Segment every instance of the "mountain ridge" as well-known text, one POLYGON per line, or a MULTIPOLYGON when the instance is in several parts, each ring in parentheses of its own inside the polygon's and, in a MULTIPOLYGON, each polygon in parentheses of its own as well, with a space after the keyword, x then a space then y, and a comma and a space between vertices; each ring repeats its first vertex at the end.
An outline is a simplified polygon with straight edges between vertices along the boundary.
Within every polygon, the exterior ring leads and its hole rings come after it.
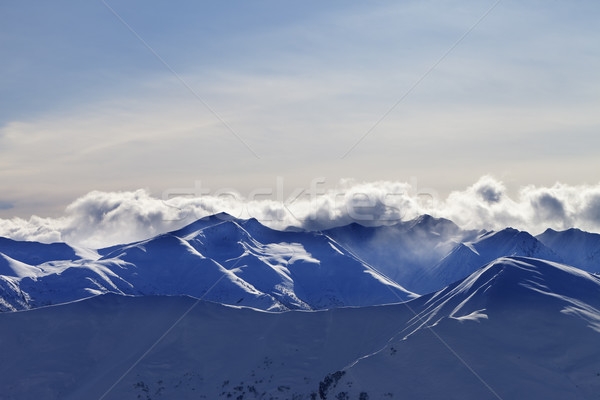
POLYGON ((393 281, 381 275, 373 268, 319 232, 279 232, 266 227, 254 219, 240 220, 225 214, 219 214, 195 222, 181 229, 159 235, 142 241, 100 249, 98 259, 54 260, 36 266, 41 272, 33 279, 26 277, 16 280, 0 275, 0 296, 3 300, 0 307, 8 311, 68 301, 105 292, 139 295, 189 295, 226 304, 240 304, 265 310, 302 309, 310 310, 352 305, 356 306, 397 302, 416 296, 393 281))
POLYGON ((318 309, 343 306, 393 303, 438 290, 468 275, 493 259, 504 256, 528 256, 570 264, 591 272, 600 271, 600 236, 574 229, 559 232, 550 230, 536 237, 512 228, 486 232, 464 230, 449 220, 423 215, 412 220, 379 227, 368 227, 355 223, 324 231, 279 231, 265 226, 255 219, 238 219, 224 212, 193 221, 185 227, 140 241, 94 250, 78 249, 63 243, 47 244, 0 239, 0 294, 0 310, 11 311, 69 301, 106 292, 139 295, 159 294, 188 295, 233 305, 238 304, 265 309, 318 309))

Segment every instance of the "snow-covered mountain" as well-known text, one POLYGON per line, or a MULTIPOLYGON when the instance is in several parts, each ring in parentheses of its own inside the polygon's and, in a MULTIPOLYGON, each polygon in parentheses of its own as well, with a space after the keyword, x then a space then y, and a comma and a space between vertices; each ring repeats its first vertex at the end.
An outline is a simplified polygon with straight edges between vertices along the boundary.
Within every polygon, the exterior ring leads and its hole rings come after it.
POLYGON ((499 231, 481 232, 462 230, 451 221, 424 215, 411 221, 401 222, 392 226, 366 227, 357 223, 329 230, 323 233, 333 238, 351 252, 367 262, 379 271, 412 292, 421 294, 433 292, 467 276, 480 267, 499 257, 506 256, 521 256, 538 258, 565 263, 593 273, 600 273, 600 234, 590 233, 575 229, 558 232, 551 229, 536 237, 526 232, 508 228, 499 231))
POLYGON ((302 309, 310 310, 344 306, 358 306, 398 302, 415 296, 373 269, 369 265, 345 250, 329 237, 317 232, 283 232, 271 230, 253 219, 239 220, 225 214, 218 214, 198 221, 180 230, 160 235, 145 241, 103 249, 93 252, 76 251, 65 244, 44 245, 27 243, 28 246, 37 246, 35 250, 21 252, 22 242, 4 246, 7 253, 19 258, 15 259, 0 253, 0 307, 4 310, 17 310, 71 301, 103 293, 139 295, 187 295, 225 304, 242 305, 267 310, 302 309), (32 253, 42 262, 36 265, 32 253))
POLYGON ((0 365, 0 399, 42 398, 47 399, 245 399, 466 399, 593 399, 600 393, 600 279, 577 269, 536 259, 511 257, 498 259, 446 289, 400 304, 308 312, 292 311, 277 313, 215 304, 184 297, 102 295, 74 303, 0 315, 0 341, 5 362, 0 365))
POLYGON ((217 214, 197 221, 183 228, 139 242, 95 250, 75 248, 63 243, 44 244, 0 238, 0 310, 13 311, 72 301, 103 293, 135 295, 185 295, 230 305, 240 305, 267 310, 305 309, 312 310, 343 306, 360 306, 393 303, 438 290, 468 275, 490 261, 502 256, 526 256, 566 263, 590 272, 600 272, 600 235, 574 230, 559 232, 549 230, 535 238, 528 233, 509 228, 494 232, 463 231, 451 221, 427 216, 389 226, 371 227, 353 224, 321 232, 303 231, 279 231, 268 228, 254 219, 242 220, 226 214, 217 214))
POLYGON ((563 231, 557 231, 550 229, 537 236, 537 239, 555 251, 567 264, 575 266, 589 272, 600 273, 600 234, 586 232, 573 228, 563 231))
POLYGON ((511 228, 507 228, 500 231, 493 231, 482 233, 473 240, 460 243, 434 267, 421 269, 421 273, 415 280, 412 287, 417 293, 428 293, 442 289, 448 285, 469 275, 483 265, 503 256, 516 256, 531 257, 560 262, 562 258, 553 251, 527 232, 521 231, 511 228))
POLYGON ((462 230, 450 220, 423 215, 413 220, 388 226, 372 227, 366 227, 356 223, 323 232, 331 237, 384 274, 399 283, 408 290, 415 291, 416 280, 421 276, 423 272, 436 265, 461 242, 472 240, 477 237, 478 232, 474 231, 462 230))
POLYGON ((329 391, 327 398, 360 398, 360 393, 369 388, 369 398, 384 399, 388 393, 406 398, 483 399, 593 399, 600 393, 600 279, 578 269, 541 260, 519 257, 505 257, 488 264, 465 279, 443 290, 407 303, 417 314, 381 349, 358 360, 341 371, 335 387, 329 391))
POLYGON ((64 243, 56 243, 46 244, 37 242, 23 241, 18 241, 2 237, 0 237, 0 252, 9 257, 31 265, 35 265, 50 261, 59 260, 76 260, 81 258, 76 249, 64 243))

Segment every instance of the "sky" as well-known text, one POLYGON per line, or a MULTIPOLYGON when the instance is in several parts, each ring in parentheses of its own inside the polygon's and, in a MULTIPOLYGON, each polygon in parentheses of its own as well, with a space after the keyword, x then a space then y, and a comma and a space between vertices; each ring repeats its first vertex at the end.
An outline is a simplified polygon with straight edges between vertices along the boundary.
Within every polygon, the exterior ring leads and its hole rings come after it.
MULTIPOLYGON (((35 217, 61 219, 69 216, 69 208, 92 193, 133 197, 137 192, 158 200, 183 191, 193 197, 233 190, 248 198, 259 192, 283 190, 286 197, 320 179, 325 189, 339 192, 351 182, 359 186, 375 182, 426 188, 444 202, 490 178, 503 187, 512 200, 520 203, 528 189, 594 192, 599 185, 600 113, 600 4, 593 1, 415 1, 245 2, 69 1, 35 2, 0 2, 0 225, 35 217)), ((564 199, 563 209, 579 210, 573 200, 564 199)), ((575 220, 563 220, 561 227, 575 220)))

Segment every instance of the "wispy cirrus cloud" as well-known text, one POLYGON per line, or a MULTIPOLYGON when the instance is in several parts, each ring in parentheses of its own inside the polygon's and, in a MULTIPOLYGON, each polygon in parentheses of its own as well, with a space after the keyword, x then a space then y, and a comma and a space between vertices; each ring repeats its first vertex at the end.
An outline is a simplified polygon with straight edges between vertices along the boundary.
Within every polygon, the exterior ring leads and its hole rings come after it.
POLYGON ((0 88, 9 95, 0 98, 0 177, 5 200, 16 205, 9 215, 29 215, 47 208, 55 209, 92 190, 114 191, 147 188, 153 193, 200 178, 215 187, 229 184, 247 191, 274 178, 273 171, 299 186, 315 176, 327 175, 333 181, 350 175, 361 181, 402 180, 415 175, 447 194, 489 172, 521 185, 530 182, 547 185, 557 180, 571 184, 596 180, 600 93, 597 4, 586 1, 575 7, 557 2, 542 7, 527 3, 501 2, 416 88, 345 160, 340 158, 493 3, 408 1, 399 3, 315 2, 284 6, 269 2, 246 6, 211 5, 184 2, 178 7, 156 4, 139 14, 140 3, 114 4, 115 9, 236 132, 260 157, 259 161, 226 129, 121 22, 100 3, 56 4, 34 7, 26 3, 10 3, 0 17, 0 32, 11 38, 2 49, 0 88), (42 197, 49 199, 43 204, 22 205, 42 197), (25 17, 34 22, 26 26, 20 23, 25 17))

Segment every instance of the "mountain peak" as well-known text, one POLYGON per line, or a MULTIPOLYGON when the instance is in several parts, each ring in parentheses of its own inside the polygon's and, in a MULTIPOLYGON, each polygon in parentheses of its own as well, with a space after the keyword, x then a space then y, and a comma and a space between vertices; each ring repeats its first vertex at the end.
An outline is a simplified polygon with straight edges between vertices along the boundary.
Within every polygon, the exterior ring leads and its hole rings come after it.
POLYGON ((523 288, 527 291, 534 292, 546 292, 565 295, 571 298, 578 297, 587 300, 588 298, 598 302, 597 294, 600 290, 600 279, 577 268, 546 260, 528 257, 510 256, 499 258, 487 264, 471 275, 458 283, 458 287, 464 287, 470 290, 477 289, 486 289, 481 286, 493 286, 495 291, 500 295, 504 294, 514 298, 517 289, 523 288), (567 286, 571 291, 577 288, 578 294, 564 292, 567 286), (570 284, 573 280, 578 282, 577 286, 570 284), (594 296, 588 295, 590 291, 594 292, 594 296), (501 282, 492 282, 491 279, 499 280, 501 282), (473 285, 475 281, 480 282, 474 287, 473 285))
POLYGON ((419 216, 412 220, 413 221, 417 223, 426 223, 430 221, 437 219, 435 218, 429 214, 423 214, 419 216))
POLYGON ((550 248, 528 233, 510 227, 499 231, 487 232, 473 240, 460 243, 449 254, 430 270, 424 272, 418 281, 418 285, 414 290, 419 293, 428 293, 437 290, 470 274, 485 264, 504 256, 517 256, 541 258, 546 260, 562 262, 562 258, 550 248))
POLYGON ((555 234, 559 232, 551 228, 547 228, 541 235, 540 233, 540 237, 542 235, 551 234, 555 234))
POLYGON ((244 221, 224 212, 219 213, 203 217, 177 230, 168 232, 175 236, 183 237, 203 229, 217 224, 222 222, 229 221, 244 221))
POLYGON ((525 231, 521 231, 511 227, 508 227, 503 229, 495 231, 491 231, 485 232, 477 237, 472 243, 499 243, 503 242, 512 241, 511 242, 517 239, 536 240, 532 235, 525 231))
POLYGON ((73 248, 65 243, 59 242, 49 244, 32 241, 19 241, 7 238, 0 237, 0 251, 11 258, 30 265, 35 265, 50 261, 61 260, 75 260, 81 258, 73 248))
POLYGON ((553 249, 563 258, 564 262, 590 272, 600 272, 600 234, 586 232, 576 228, 572 228, 562 231, 556 231, 548 229, 536 238, 549 247, 553 249))
POLYGON ((432 232, 436 232, 440 233, 443 231, 449 233, 457 233, 461 230, 460 227, 450 220, 443 218, 434 217, 428 214, 424 214, 412 220, 405 223, 409 230, 420 229, 424 229, 432 232))
POLYGON ((600 279, 579 269, 550 261, 535 258, 510 256, 511 257, 500 257, 479 268, 468 276, 434 293, 424 296, 420 299, 429 305, 430 315, 424 319, 434 318, 440 314, 447 314, 458 319, 478 313, 505 312, 508 303, 520 307, 535 303, 540 297, 547 297, 546 305, 554 304, 558 313, 566 312, 565 304, 573 308, 578 307, 585 302, 595 306, 599 305, 600 279), (577 298, 581 303, 571 301, 577 298))

